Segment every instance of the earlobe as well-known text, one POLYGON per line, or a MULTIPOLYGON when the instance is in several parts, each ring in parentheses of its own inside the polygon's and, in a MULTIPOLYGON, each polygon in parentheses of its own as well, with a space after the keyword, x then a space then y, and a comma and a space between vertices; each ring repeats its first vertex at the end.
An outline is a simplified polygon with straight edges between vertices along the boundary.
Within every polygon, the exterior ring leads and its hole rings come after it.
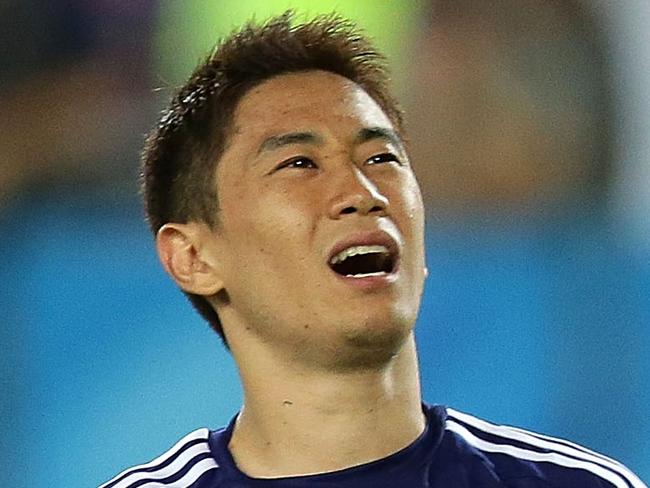
POLYGON ((206 229, 202 229, 203 224, 191 223, 184 224, 174 223, 168 223, 159 229, 156 238, 156 244, 159 257, 165 270, 174 280, 180 288, 187 292, 200 295, 208 296, 216 294, 224 288, 218 272, 218 263, 214 261, 214 257, 206 251, 206 229))

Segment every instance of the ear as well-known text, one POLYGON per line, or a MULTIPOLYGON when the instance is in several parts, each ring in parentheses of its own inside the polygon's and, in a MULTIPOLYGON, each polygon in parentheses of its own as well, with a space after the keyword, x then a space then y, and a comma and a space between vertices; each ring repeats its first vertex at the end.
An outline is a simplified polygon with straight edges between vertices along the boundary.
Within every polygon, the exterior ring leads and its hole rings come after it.
POLYGON ((210 238, 215 239, 214 233, 204 224, 192 222, 187 224, 169 223, 160 228, 156 237, 156 244, 159 257, 165 270, 174 280, 181 289, 190 293, 207 296, 213 295, 222 290, 224 286, 218 272, 218 263, 213 254, 207 248, 210 238))

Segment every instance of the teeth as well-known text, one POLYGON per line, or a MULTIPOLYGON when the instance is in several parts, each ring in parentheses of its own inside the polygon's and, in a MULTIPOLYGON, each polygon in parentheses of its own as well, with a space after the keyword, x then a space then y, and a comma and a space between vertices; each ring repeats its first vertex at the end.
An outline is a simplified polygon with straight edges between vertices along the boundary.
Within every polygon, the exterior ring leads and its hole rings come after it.
POLYGON ((377 276, 383 276, 387 274, 387 273, 383 271, 378 271, 380 272, 363 273, 357 274, 347 274, 344 276, 348 277, 361 278, 377 276))
MULTIPOLYGON (((389 254, 389 250, 385 246, 381 245, 361 245, 359 246, 353 246, 345 249, 336 255, 330 260, 330 264, 336 264, 341 262, 349 257, 362 254, 381 253, 389 254)), ((364 275, 372 276, 377 275, 377 273, 369 273, 364 275)), ((362 276, 362 275, 354 275, 357 276, 362 276)))

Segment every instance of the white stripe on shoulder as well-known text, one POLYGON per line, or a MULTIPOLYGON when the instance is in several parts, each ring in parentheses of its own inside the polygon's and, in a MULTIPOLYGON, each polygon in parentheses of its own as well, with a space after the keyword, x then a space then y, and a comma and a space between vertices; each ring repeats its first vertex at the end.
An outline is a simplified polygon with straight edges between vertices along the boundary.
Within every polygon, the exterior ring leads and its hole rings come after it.
POLYGON ((158 470, 150 472, 144 471, 140 471, 134 472, 126 477, 112 488, 127 488, 137 481, 146 480, 160 480, 171 476, 180 471, 197 455, 210 452, 209 445, 204 441, 185 450, 170 464, 158 470))
POLYGON ((488 452, 506 454, 524 460, 539 462, 548 462, 565 467, 583 469, 588 471, 610 482, 617 488, 629 488, 629 485, 618 475, 597 464, 590 462, 567 457, 557 453, 542 453, 535 451, 526 450, 515 446, 504 444, 496 444, 488 442, 476 436, 463 426, 452 420, 448 420, 446 429, 456 433, 462 437, 470 444, 480 450, 488 452))
POLYGON ((211 458, 207 458, 194 465, 183 477, 176 481, 169 483, 161 483, 153 481, 143 484, 138 488, 188 488, 207 472, 218 467, 215 461, 211 458))
MULTIPOLYGON (((174 456, 189 442, 200 440, 205 441, 196 445, 200 446, 203 445, 207 446, 207 441, 209 434, 209 430, 206 428, 200 428, 188 434, 180 440, 172 447, 158 457, 147 463, 131 467, 123 471, 98 487, 99 488, 105 488, 126 475, 130 473, 137 474, 137 472, 143 469, 154 467, 165 462, 167 460, 174 456)), ((122 486, 122 482, 114 486, 122 486)), ((125 480, 129 478, 130 474, 125 480)))
POLYGON ((589 454, 618 465, 623 468, 627 469, 624 465, 615 459, 609 457, 578 444, 577 444, 565 439, 550 436, 520 428, 512 426, 507 426, 507 428, 513 431, 532 436, 536 438, 553 442, 560 443, 589 454))
MULTIPOLYGON (((507 432, 517 432, 525 436, 529 436, 536 439, 545 440, 557 444, 567 446, 574 449, 591 455, 618 465, 624 467, 621 463, 613 459, 574 443, 567 440, 555 437, 543 435, 529 430, 523 429, 508 425, 498 425, 459 411, 450 408, 447 409, 451 416, 484 431, 499 435, 507 436, 507 432)), ((515 439, 520 440, 517 436, 515 439)))
POLYGON ((600 465, 618 474, 628 481, 635 488, 648 488, 645 484, 632 472, 622 464, 612 459, 584 448, 576 444, 556 438, 533 433, 525 430, 507 426, 497 425, 464 413, 448 408, 449 414, 459 420, 487 433, 507 439, 519 441, 533 446, 558 452, 600 465))

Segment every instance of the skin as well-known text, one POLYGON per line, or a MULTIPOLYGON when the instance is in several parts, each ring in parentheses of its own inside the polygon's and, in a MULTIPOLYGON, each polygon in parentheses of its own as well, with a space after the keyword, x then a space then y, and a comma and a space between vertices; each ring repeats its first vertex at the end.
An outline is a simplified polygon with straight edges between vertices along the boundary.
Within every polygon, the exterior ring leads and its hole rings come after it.
POLYGON ((424 429, 413 327, 418 311, 426 271, 424 259, 422 198, 404 147, 385 113, 359 86, 335 74, 315 71, 277 76, 259 85, 244 96, 235 111, 233 135, 216 169, 215 180, 219 202, 218 224, 215 229, 198 222, 165 225, 158 234, 158 251, 165 268, 184 290, 209 297, 219 315, 244 385, 244 403, 229 447, 237 464, 249 476, 270 478, 332 471, 382 458, 409 445, 424 429), (373 232, 391 235, 399 250, 399 270, 388 279, 344 280, 327 266, 335 244, 373 232))

